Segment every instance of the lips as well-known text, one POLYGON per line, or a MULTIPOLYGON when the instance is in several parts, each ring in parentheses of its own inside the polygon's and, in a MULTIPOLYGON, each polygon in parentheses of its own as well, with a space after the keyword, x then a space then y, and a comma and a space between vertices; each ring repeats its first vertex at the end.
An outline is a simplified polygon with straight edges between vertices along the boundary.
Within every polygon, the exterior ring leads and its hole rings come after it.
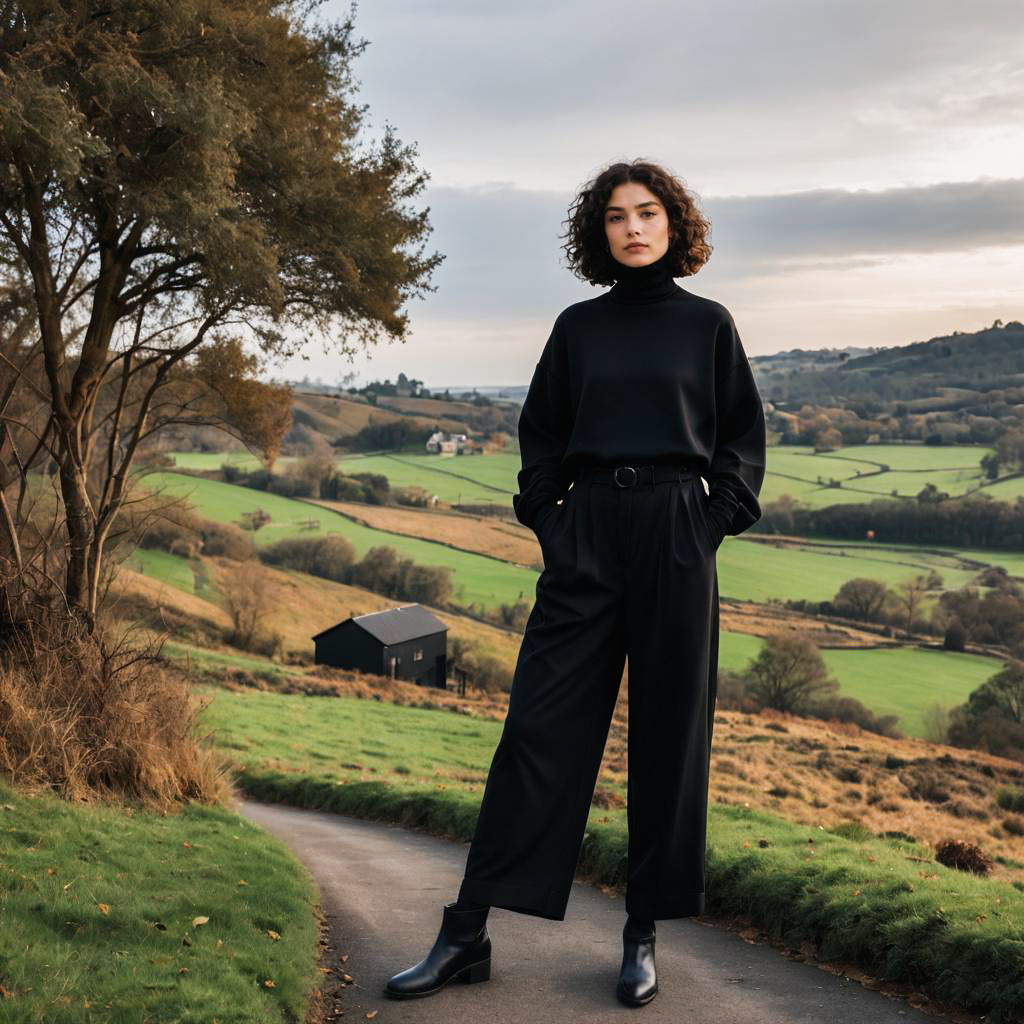
POLYGON ((647 248, 646 244, 635 243, 626 247, 627 251, 637 250, 641 248, 647 248))

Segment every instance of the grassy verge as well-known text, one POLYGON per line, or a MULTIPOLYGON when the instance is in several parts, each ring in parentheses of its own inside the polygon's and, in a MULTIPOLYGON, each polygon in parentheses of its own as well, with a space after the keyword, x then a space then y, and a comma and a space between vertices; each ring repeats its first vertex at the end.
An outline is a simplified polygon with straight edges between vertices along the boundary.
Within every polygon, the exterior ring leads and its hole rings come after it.
MULTIPOLYGON (((876 837, 864 829, 799 825, 765 812, 734 806, 712 805, 709 818, 708 913, 742 914, 787 944, 814 943, 822 958, 856 963, 879 977, 921 987, 939 998, 990 1014, 993 1024, 1010 1021, 1024 1012, 1024 895, 1012 885, 973 876, 938 865, 927 845, 876 837)), ((370 700, 290 697, 267 693, 238 694, 223 691, 206 712, 205 725, 215 727, 217 745, 237 759, 239 786, 256 798, 394 822, 461 839, 471 838, 486 770, 502 723, 425 708, 400 707, 370 700)), ((624 885, 627 843, 625 810, 593 807, 581 854, 579 877, 613 886, 624 885)))
POLYGON ((227 809, 189 805, 178 815, 167 817, 104 806, 73 806, 53 795, 27 796, 0 782, 0 1020, 15 1022, 173 1021, 213 1023, 303 1021, 317 978, 317 925, 312 909, 317 895, 313 881, 281 842, 227 809))

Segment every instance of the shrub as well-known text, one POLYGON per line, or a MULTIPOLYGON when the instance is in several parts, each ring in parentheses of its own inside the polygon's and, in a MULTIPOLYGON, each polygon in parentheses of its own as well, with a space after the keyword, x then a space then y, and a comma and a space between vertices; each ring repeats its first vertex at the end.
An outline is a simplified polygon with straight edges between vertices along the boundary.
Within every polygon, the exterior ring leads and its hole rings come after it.
POLYGON ((995 798, 997 805, 1001 808, 1005 810, 1017 812, 1024 812, 1024 787, 1007 785, 1001 787, 996 791, 995 798))
POLYGON ((340 583, 351 582, 352 567, 355 563, 355 547, 348 539, 338 534, 328 534, 320 536, 305 538, 286 538, 265 547, 260 553, 261 560, 267 564, 278 567, 284 567, 340 583))
POLYGON ((860 842, 874 838, 874 833, 860 822, 854 821, 846 821, 827 827, 826 831, 850 840, 860 842))
POLYGON ((927 766, 919 766, 908 770, 900 772, 898 776, 914 799, 932 803, 944 803, 950 799, 950 792, 940 775, 932 770, 927 766))
POLYGON ((948 624, 945 631, 943 645, 945 649, 949 650, 962 652, 965 651, 967 635, 964 627, 959 619, 954 618, 948 624))
POLYGON ((203 555, 214 557, 224 557, 240 563, 254 558, 256 549, 251 534, 232 524, 215 522, 210 520, 201 519, 198 527, 203 543, 201 551, 203 555))
POLYGON ((899 719, 894 715, 877 715, 856 698, 836 695, 816 700, 803 711, 805 715, 831 722, 851 723, 866 731, 895 738, 902 734, 896 727, 899 719))
POLYGON ((966 842, 950 838, 942 841, 936 846, 936 860, 945 866, 981 875, 988 874, 993 866, 993 861, 976 845, 966 842))
POLYGON ((25 627, 25 634, 6 635, 0 677, 0 771, 15 784, 45 788, 73 801, 106 798, 135 800, 150 808, 167 811, 189 800, 227 804, 230 798, 225 765, 213 751, 198 746, 193 734, 197 711, 190 702, 190 680, 160 667, 160 639, 139 647, 131 644, 129 630, 114 639, 100 623, 91 636, 78 621, 48 610, 40 610, 37 619, 25 627))
POLYGON ((1019 837, 1024 835, 1024 817, 1017 815, 1010 815, 1003 819, 1002 825, 1004 829, 1008 834, 1019 837))

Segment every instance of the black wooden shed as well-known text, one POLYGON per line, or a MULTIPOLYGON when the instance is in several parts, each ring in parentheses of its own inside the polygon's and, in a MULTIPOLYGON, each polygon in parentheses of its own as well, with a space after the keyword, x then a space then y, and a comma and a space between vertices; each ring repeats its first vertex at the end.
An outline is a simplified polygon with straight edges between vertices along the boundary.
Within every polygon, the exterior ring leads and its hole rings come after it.
POLYGON ((447 625, 417 603, 351 617, 313 636, 315 647, 315 663, 346 669, 352 669, 414 682, 419 685, 446 688, 447 672, 447 625))

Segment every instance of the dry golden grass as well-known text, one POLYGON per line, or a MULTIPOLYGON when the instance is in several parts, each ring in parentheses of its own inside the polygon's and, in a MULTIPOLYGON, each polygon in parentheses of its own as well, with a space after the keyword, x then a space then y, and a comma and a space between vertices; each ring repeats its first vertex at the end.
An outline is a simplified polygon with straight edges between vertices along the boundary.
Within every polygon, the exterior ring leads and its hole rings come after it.
POLYGON ((763 636, 776 629, 798 629, 802 636, 807 636, 819 648, 853 647, 858 648, 869 647, 876 648, 901 646, 900 641, 879 636, 876 632, 867 631, 844 623, 833 623, 784 608, 755 603, 724 599, 721 603, 721 629, 731 632, 763 636))
POLYGON ((138 635, 100 627, 92 637, 73 620, 54 616, 25 628, 25 633, 8 637, 0 680, 0 776, 26 791, 56 792, 71 801, 136 801, 145 808, 169 813, 188 801, 229 805, 232 794, 226 775, 230 766, 216 752, 199 746, 195 734, 196 713, 188 686, 175 671, 168 672, 153 660, 155 649, 140 643, 138 635))
POLYGON ((455 432, 466 432, 468 423, 479 414, 479 409, 469 402, 452 402, 438 399, 417 397, 379 396, 377 400, 378 407, 390 408, 403 413, 417 414, 437 423, 438 429, 455 432))
MULTIPOLYGON (((406 603, 383 597, 361 588, 345 585, 295 572, 266 567, 264 571, 268 610, 264 624, 267 629, 281 633, 285 650, 300 653, 312 662, 314 634, 350 616, 394 607, 406 603)), ((130 609, 150 599, 161 609, 168 624, 179 629, 213 627, 218 631, 230 628, 230 620, 225 611, 213 603, 178 590, 122 567, 110 591, 130 609)), ((428 608, 449 627, 449 640, 456 635, 482 654, 491 656, 507 664, 514 664, 521 639, 520 635, 465 616, 428 608)), ((218 589, 227 588, 238 563, 220 557, 204 559, 218 589)))
POLYGON ((231 622, 226 612, 216 604, 176 588, 166 583, 122 566, 110 590, 111 600, 109 611, 116 617, 131 618, 127 611, 146 607, 159 614, 164 611, 174 616, 169 625, 187 621, 208 630, 217 631, 230 628, 231 622))
POLYGON ((447 431, 467 432, 466 423, 447 414, 442 421, 435 414, 427 413, 422 416, 404 414, 398 410, 390 411, 382 405, 376 405, 326 395, 296 394, 293 407, 308 416, 312 427, 330 438, 343 437, 355 434, 370 423, 372 417, 375 422, 385 423, 398 422, 412 423, 428 432, 438 427, 447 431))
POLYGON ((438 542, 460 550, 488 556, 519 566, 542 567, 542 558, 539 544, 533 532, 515 520, 491 516, 480 516, 439 509, 430 510, 397 506, 378 506, 355 502, 306 499, 311 503, 337 512, 365 526, 411 537, 438 542))

